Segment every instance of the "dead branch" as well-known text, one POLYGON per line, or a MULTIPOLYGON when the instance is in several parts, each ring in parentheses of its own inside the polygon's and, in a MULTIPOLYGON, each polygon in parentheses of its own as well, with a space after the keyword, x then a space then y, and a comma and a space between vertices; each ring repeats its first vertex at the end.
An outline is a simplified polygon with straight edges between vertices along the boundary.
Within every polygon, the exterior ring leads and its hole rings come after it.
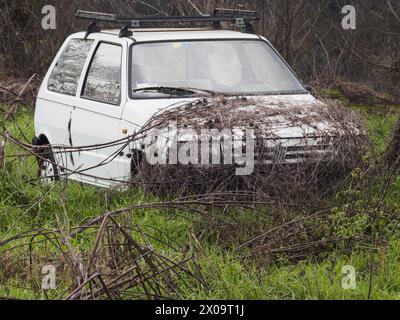
MULTIPOLYGON (((185 106, 168 110, 154 117, 148 125, 161 131, 165 130, 171 122, 176 123, 179 129, 193 129, 200 138, 202 129, 216 129, 221 132, 224 128, 242 128, 255 130, 255 168, 253 174, 246 176, 236 176, 235 165, 224 165, 221 160, 220 164, 210 165, 202 165, 200 159, 195 163, 188 165, 177 164, 173 165, 163 164, 150 165, 145 159, 138 165, 138 174, 133 181, 144 186, 150 191, 162 196, 172 193, 179 196, 190 194, 199 194, 229 191, 247 190, 262 195, 268 195, 276 199, 281 197, 284 203, 301 199, 309 201, 315 196, 341 183, 351 170, 360 164, 361 156, 368 146, 365 131, 360 118, 334 102, 326 101, 325 105, 315 104, 296 106, 279 102, 267 104, 255 99, 218 98, 200 100, 185 106), (276 148, 280 148, 284 142, 275 133, 280 126, 300 131, 291 163, 278 160, 274 157, 276 148), (312 147, 309 143, 310 137, 320 137, 327 142, 312 147), (323 123, 332 127, 329 135, 318 128, 323 123), (312 150, 306 158, 302 150, 312 150), (306 128, 313 128, 308 134, 306 128)), ((158 153, 168 154, 168 150, 163 150, 158 153)), ((288 146, 288 151, 293 148, 288 146)))

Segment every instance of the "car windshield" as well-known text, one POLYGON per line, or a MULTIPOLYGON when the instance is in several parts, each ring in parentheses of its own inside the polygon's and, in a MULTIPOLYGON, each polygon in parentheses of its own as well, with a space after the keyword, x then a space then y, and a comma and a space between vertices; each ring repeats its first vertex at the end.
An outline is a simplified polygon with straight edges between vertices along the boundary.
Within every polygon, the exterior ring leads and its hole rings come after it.
POLYGON ((162 88, 190 88, 234 95, 247 95, 287 94, 306 93, 304 88, 284 62, 268 44, 259 40, 213 40, 208 41, 191 41, 146 43, 133 45, 132 56, 131 88, 134 95, 161 95, 172 94, 167 92, 162 88))

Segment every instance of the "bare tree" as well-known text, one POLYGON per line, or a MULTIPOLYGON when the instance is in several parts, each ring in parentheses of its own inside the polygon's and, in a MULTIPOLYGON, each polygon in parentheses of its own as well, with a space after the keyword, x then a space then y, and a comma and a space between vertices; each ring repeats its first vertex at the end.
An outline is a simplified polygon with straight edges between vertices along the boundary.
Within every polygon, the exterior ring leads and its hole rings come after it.
POLYGON ((54 0, 53 4, 57 10, 57 30, 42 30, 41 25, 41 8, 48 2, 44 0, 31 1, 27 0, 0 0, 0 67, 16 77, 27 77, 34 73, 44 74, 62 42, 72 32, 86 29, 86 24, 73 18, 76 9, 111 12, 123 15, 140 16, 206 14, 212 13, 215 7, 254 10, 260 13, 261 20, 256 26, 256 32, 267 37, 304 81, 334 86, 338 81, 362 83, 377 90, 389 92, 395 101, 399 99, 400 85, 400 22, 400 3, 392 0, 356 0, 352 1, 357 13, 357 30, 343 30, 341 26, 342 15, 341 8, 348 3, 344 0, 322 0, 318 1, 294 0, 229 0, 133 0, 129 1, 119 0, 112 1, 54 0))

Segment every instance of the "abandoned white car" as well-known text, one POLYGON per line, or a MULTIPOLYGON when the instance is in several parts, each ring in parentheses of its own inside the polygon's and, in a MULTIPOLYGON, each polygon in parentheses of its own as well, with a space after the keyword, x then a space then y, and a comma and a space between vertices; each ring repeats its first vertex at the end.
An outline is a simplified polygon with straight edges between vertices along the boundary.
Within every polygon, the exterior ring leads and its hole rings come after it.
MULTIPOLYGON (((317 101, 301 83, 286 62, 266 39, 251 32, 251 21, 258 19, 255 13, 247 12, 217 10, 214 15, 197 17, 121 18, 115 15, 78 11, 78 17, 92 21, 87 31, 74 34, 68 37, 48 70, 38 94, 35 115, 35 137, 33 144, 41 148, 39 162, 39 174, 42 178, 57 179, 62 175, 74 180, 105 187, 112 186, 131 177, 133 153, 141 146, 129 142, 121 151, 121 144, 111 142, 122 141, 139 130, 158 112, 169 107, 184 105, 205 97, 214 92, 229 97, 244 97, 257 98, 267 105, 272 101, 288 101, 299 106, 317 101), (98 23, 103 21, 123 25, 121 30, 100 30, 98 23), (243 29, 239 31, 221 29, 221 22, 231 22, 243 29), (193 23, 212 24, 209 28, 183 28, 179 26, 193 23), (163 25, 163 29, 154 29, 158 25, 163 25), (75 149, 80 146, 92 146, 75 149)), ((283 139, 303 138, 303 131, 294 129, 284 130, 277 128, 276 135, 283 139)), ((293 160, 293 152, 301 152, 292 145, 292 154, 288 153, 287 157, 293 160)))

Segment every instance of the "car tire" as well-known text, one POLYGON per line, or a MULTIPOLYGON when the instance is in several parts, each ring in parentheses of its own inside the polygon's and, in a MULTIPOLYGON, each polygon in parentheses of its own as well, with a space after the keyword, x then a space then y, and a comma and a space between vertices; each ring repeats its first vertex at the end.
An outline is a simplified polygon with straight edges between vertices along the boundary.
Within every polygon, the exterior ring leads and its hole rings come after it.
POLYGON ((60 180, 59 169, 55 161, 54 155, 50 146, 39 147, 40 149, 38 156, 38 176, 41 181, 49 183, 60 180))
POLYGON ((132 179, 135 178, 140 171, 140 170, 142 163, 143 158, 143 154, 142 152, 138 150, 134 150, 132 153, 131 168, 131 177, 132 179))

